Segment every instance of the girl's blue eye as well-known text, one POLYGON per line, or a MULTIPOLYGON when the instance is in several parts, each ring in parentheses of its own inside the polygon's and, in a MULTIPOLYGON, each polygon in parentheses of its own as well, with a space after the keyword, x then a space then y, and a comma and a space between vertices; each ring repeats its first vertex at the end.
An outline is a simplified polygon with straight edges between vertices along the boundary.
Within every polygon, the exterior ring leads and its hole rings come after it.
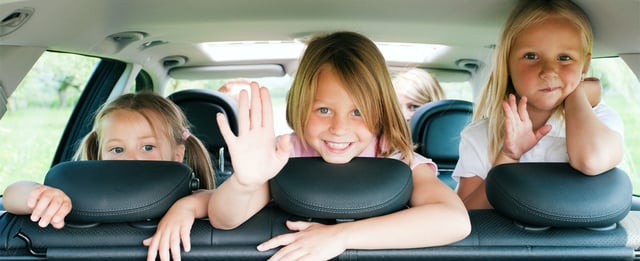
POLYGON ((526 53, 524 56, 525 59, 533 60, 537 59, 538 56, 534 53, 526 53))
POLYGON ((111 149, 111 151, 117 154, 125 152, 123 151, 125 150, 121 147, 115 147, 111 149))
POLYGON ((143 151, 149 151, 153 150, 154 146, 152 145, 144 145, 143 147, 143 151))
POLYGON ((319 112, 323 114, 327 114, 329 113, 329 109, 325 107, 322 107, 318 109, 319 112))
POLYGON ((559 58, 560 61, 569 61, 573 59, 569 56, 567 55, 561 55, 559 58))
POLYGON ((360 117, 361 115, 360 111, 357 109, 353 111, 353 115, 356 116, 360 117))
POLYGON ((409 110, 412 111, 416 111, 420 106, 421 105, 415 104, 409 104, 408 107, 409 110))

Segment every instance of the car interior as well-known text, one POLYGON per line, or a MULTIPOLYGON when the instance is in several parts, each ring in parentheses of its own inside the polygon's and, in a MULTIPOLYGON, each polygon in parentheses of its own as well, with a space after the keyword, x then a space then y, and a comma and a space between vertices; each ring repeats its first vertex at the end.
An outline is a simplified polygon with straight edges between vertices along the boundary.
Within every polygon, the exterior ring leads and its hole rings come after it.
MULTIPOLYGON (((348 30, 358 31, 374 39, 387 60, 391 74, 414 66, 429 71, 448 87, 466 89, 470 95, 455 95, 420 107, 409 123, 416 152, 435 161, 439 168, 439 178, 454 190, 457 182, 450 177, 457 161, 460 131, 471 122, 474 102, 492 67, 492 57, 500 29, 516 0, 435 0, 415 1, 353 0, 303 1, 287 0, 265 1, 71 0, 0 0, 0 119, 10 117, 26 96, 39 94, 21 85, 45 54, 73 54, 97 59, 96 66, 75 68, 90 71, 65 119, 61 133, 53 137, 54 150, 48 154, 40 182, 62 189, 74 200, 65 228, 40 227, 27 216, 5 212, 0 196, 0 260, 146 260, 147 248, 141 242, 155 233, 159 220, 172 204, 198 187, 198 180, 186 165, 174 162, 146 161, 71 161, 81 138, 91 130, 94 115, 101 105, 126 92, 151 91, 163 94, 181 108, 192 125, 192 132, 204 142, 213 162, 218 185, 233 174, 233 161, 215 120, 216 113, 225 113, 234 134, 238 131, 237 102, 216 90, 226 80, 238 78, 254 79, 268 84, 284 78, 288 87, 307 39, 314 33, 348 30)), ((585 176, 566 163, 518 163, 495 166, 486 179, 487 196, 494 209, 468 211, 473 231, 463 240, 444 246, 404 249, 362 250, 348 249, 334 260, 640 260, 640 198, 634 192, 636 170, 618 167, 596 176, 585 176)), ((196 220, 191 231, 191 252, 181 252, 182 260, 267 260, 275 251, 258 252, 256 245, 288 231, 285 220, 301 220, 332 224, 384 215, 406 207, 411 193, 411 169, 400 161, 384 158, 355 158, 347 164, 328 164, 318 157, 294 158, 268 183, 273 201, 237 229, 225 230, 214 228, 206 218, 196 220)), ((591 16, 595 35, 593 59, 620 58, 636 78, 640 77, 640 0, 574 0, 591 16)), ((288 90, 272 88, 275 106, 288 90)), ((283 115, 277 121, 283 132, 288 130, 283 115)), ((6 142, 4 128, 0 120, 0 143, 6 142)), ((24 180, 24 174, 17 172, 9 174, 24 180)), ((57 96, 55 90, 42 96, 57 96)), ((624 133, 632 138, 636 133, 624 133)))

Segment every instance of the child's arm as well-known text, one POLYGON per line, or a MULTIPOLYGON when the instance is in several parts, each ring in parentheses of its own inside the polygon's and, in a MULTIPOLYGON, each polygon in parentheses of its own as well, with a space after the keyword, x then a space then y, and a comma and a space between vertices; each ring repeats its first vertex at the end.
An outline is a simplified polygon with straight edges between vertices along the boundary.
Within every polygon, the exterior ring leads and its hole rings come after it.
POLYGON ((215 227, 221 229, 232 229, 242 224, 266 205, 270 199, 267 181, 275 176, 284 166, 288 160, 292 147, 287 136, 281 137, 276 145, 273 123, 272 108, 268 89, 261 87, 256 83, 251 82, 251 100, 249 105, 248 93, 244 90, 240 91, 239 99, 238 122, 238 137, 233 134, 223 114, 217 115, 217 120, 222 134, 229 148, 234 170, 234 174, 230 177, 213 192, 209 201, 208 216, 211 224, 215 227))
POLYGON ((485 180, 478 176, 472 177, 460 177, 460 179, 457 188, 457 194, 462 200, 464 204, 467 209, 489 209, 493 208, 489 202, 486 195, 485 184, 485 180))
MULTIPOLYGON (((597 175, 616 166, 622 160, 623 154, 623 146, 622 135, 606 126, 594 113, 592 107, 592 102, 594 94, 593 80, 589 81, 583 81, 565 100, 566 140, 569 157, 569 162, 571 166, 587 175, 597 175)), ((599 89, 599 82, 597 86, 599 89)))
POLYGON ((58 189, 48 186, 28 181, 19 181, 8 186, 3 193, 3 205, 8 212, 18 215, 26 215, 31 214, 31 220, 38 223, 39 227, 45 227, 51 224, 54 228, 59 229, 64 226, 64 218, 71 210, 71 200, 65 193, 58 189))
POLYGON ((183 248, 185 252, 190 252, 190 232, 195 219, 199 218, 203 218, 207 216, 207 205, 212 192, 211 190, 199 190, 188 196, 182 198, 174 203, 158 224, 156 232, 153 236, 144 240, 143 244, 149 247, 148 252, 147 260, 155 260, 159 252, 160 260, 170 260, 169 256, 171 252, 171 260, 180 261, 180 242, 182 241, 183 248))
POLYGON ((413 191, 410 202, 412 207, 387 215, 333 225, 326 225, 301 221, 295 222, 287 221, 288 228, 297 232, 278 236, 258 246, 258 250, 264 251, 282 246, 285 246, 272 256, 271 260, 303 258, 313 260, 325 260, 333 258, 348 249, 392 249, 437 246, 449 244, 465 238, 470 232, 471 228, 468 214, 462 203, 453 190, 439 180, 431 167, 423 164, 413 170, 413 191))
MULTIPOLYGON (((538 143, 551 129, 551 125, 544 125, 536 130, 533 130, 533 125, 529 117, 527 110, 527 97, 522 97, 518 103, 514 94, 510 94, 507 100, 502 104, 505 115, 504 130, 504 141, 501 148, 493 162, 492 167, 503 164, 519 162, 522 155, 528 151, 538 143)), ((486 196, 485 183, 483 178, 477 176, 473 177, 461 177, 457 189, 457 193, 468 209, 487 209, 492 208, 486 196)))

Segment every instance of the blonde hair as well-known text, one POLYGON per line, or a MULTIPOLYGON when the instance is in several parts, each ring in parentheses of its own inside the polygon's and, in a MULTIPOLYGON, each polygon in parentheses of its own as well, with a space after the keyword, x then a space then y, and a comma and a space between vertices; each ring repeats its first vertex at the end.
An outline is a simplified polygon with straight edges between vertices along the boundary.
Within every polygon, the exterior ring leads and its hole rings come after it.
MULTIPOLYGON (((568 0, 521 0, 512 11, 503 28, 496 49, 495 62, 487 83, 483 90, 477 107, 474 111, 473 121, 488 119, 489 150, 489 158, 495 160, 504 142, 504 121, 505 115, 501 104, 511 93, 517 96, 509 75, 509 55, 512 46, 521 32, 533 25, 539 24, 552 17, 563 17, 573 22, 582 33, 582 40, 585 58, 590 53, 593 45, 593 33, 589 19, 586 14, 579 6, 568 0)), ((560 106, 555 113, 562 113, 564 107, 560 106)))
POLYGON ((435 101, 445 99, 445 93, 437 80, 430 73, 418 68, 413 68, 396 74, 393 80, 393 84, 397 93, 400 94, 405 94, 413 100, 420 104, 424 104, 435 101))
MULTIPOLYGON (((593 32, 587 15, 579 6, 568 0, 521 0, 512 11, 505 24, 497 45, 494 65, 486 85, 482 92, 478 105, 474 112, 473 121, 488 119, 489 151, 489 158, 495 160, 504 141, 504 121, 505 115, 501 103, 511 94, 517 95, 509 76, 508 61, 512 46, 521 32, 533 25, 539 24, 552 17, 562 17, 572 21, 577 28, 582 32, 582 40, 585 57, 591 53, 593 42, 593 32)), ((561 114, 564 108, 560 106, 555 112, 561 114)))
MULTIPOLYGON (((413 147, 408 127, 398 104, 397 99, 383 55, 372 41, 364 36, 354 32, 337 32, 329 34, 317 36, 311 39, 302 57, 291 88, 288 94, 286 115, 288 124, 299 137, 304 137, 305 128, 317 88, 318 76, 321 70, 328 66, 333 68, 346 87, 346 92, 350 95, 369 129, 378 139, 376 154, 385 157, 398 152, 402 153, 407 161, 411 162, 413 155, 413 147)), ((307 146, 306 142, 302 138, 302 145, 307 146)))
POLYGON ((100 139, 103 135, 102 120, 106 115, 118 110, 127 110, 139 113, 145 118, 152 128, 169 139, 173 147, 181 144, 185 144, 185 164, 191 167, 200 181, 200 188, 207 189, 211 189, 215 187, 213 179, 213 167, 208 152, 200 140, 193 135, 183 136, 188 133, 190 125, 183 113, 174 103, 163 97, 152 92, 141 92, 122 95, 109 103, 102 106, 96 115, 94 120, 93 129, 86 135, 74 157, 75 160, 102 160, 100 145, 100 139))

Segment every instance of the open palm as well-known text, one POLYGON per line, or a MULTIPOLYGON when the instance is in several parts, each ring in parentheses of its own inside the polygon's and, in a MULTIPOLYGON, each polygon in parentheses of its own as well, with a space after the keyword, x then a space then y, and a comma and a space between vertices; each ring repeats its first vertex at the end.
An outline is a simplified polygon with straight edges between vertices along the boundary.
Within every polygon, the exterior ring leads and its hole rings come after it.
POLYGON ((281 138, 276 145, 275 133, 273 123, 273 113, 270 96, 267 88, 259 86, 257 82, 251 82, 251 96, 250 101, 246 90, 241 91, 239 96, 238 129, 238 136, 234 135, 229 126, 227 119, 221 114, 217 114, 217 121, 220 127, 220 131, 228 146, 235 174, 239 182, 245 185, 256 185, 263 184, 274 176, 281 170, 288 160, 291 149, 291 145, 287 136, 281 138))

